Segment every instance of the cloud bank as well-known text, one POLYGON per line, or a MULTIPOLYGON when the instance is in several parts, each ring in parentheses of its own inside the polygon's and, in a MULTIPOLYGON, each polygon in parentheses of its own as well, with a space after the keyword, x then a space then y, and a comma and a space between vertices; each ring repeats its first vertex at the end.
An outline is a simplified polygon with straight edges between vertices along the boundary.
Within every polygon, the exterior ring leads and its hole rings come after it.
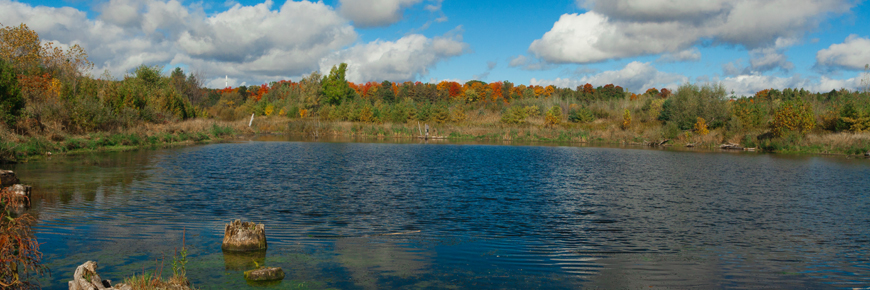
MULTIPOLYGON (((31 5, 8 0, 0 0, 0 15, 3 25, 17 25, 24 22, 45 40, 62 45, 80 44, 87 51, 97 74, 105 70, 118 77, 140 65, 187 65, 190 69, 204 72, 209 77, 208 84, 223 86, 224 74, 232 77, 234 87, 242 82, 257 83, 300 76, 322 68, 324 64, 341 59, 351 62, 352 76, 358 79, 374 79, 407 80, 427 73, 429 68, 439 61, 464 53, 468 45, 461 40, 461 33, 454 33, 450 36, 430 38, 420 35, 410 35, 393 42, 377 41, 369 43, 358 43, 358 34, 348 19, 323 2, 289 1, 277 7, 271 0, 251 6, 236 4, 222 12, 207 16, 197 4, 187 6, 177 0, 110 0, 94 8, 100 14, 90 20, 85 12, 70 7, 58 8, 31 5)), ((398 9, 421 1, 382 1, 388 5, 398 4, 398 9)))
POLYGON ((752 49, 775 47, 786 40, 798 38, 808 31, 817 27, 820 21, 830 14, 845 13, 855 4, 852 0, 719 0, 707 1, 679 0, 590 0, 577 2, 589 12, 562 15, 550 31, 531 43, 529 51, 543 60, 552 63, 593 63, 607 60, 665 53, 676 53, 701 43, 737 45, 752 49))

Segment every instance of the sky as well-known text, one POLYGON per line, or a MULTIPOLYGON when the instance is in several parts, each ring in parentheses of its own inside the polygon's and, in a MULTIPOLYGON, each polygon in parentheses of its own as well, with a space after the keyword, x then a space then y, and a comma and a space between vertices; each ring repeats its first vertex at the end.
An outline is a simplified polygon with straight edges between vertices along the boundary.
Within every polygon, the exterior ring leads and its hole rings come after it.
POLYGON ((81 45, 95 64, 92 76, 110 75, 120 79, 142 64, 162 66, 167 73, 176 67, 203 75, 207 87, 252 85, 281 80, 298 80, 316 71, 326 74, 335 64, 348 63, 348 80, 356 83, 371 81, 509 81, 516 84, 547 85, 572 88, 588 83, 598 86, 613 83, 638 94, 649 88, 676 88, 682 84, 721 84, 736 95, 750 95, 762 89, 801 88, 821 92, 844 88, 857 91, 870 83, 865 67, 870 61, 870 4, 860 0, 560 0, 550 1, 364 0, 284 1, 228 0, 223 1, 153 0, 59 0, 25 1, 0 0, 0 24, 8 26, 26 25, 40 34, 41 40, 62 46, 81 45))

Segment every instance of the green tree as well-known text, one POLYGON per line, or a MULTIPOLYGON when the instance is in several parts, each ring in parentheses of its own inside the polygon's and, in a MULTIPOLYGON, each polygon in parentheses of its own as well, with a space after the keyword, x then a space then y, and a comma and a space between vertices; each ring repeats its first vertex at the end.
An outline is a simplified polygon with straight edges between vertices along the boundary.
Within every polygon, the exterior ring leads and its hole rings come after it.
POLYGON ((0 122, 12 125, 16 117, 21 113, 25 106, 25 101, 21 94, 21 91, 12 66, 4 60, 0 59, 0 122))
POLYGON ((379 96, 384 102, 391 103, 395 102, 396 96, 395 98, 395 94, 392 89, 392 83, 389 81, 385 80, 381 83, 381 87, 377 90, 379 91, 377 92, 379 96))
POLYGON ((328 76, 326 76, 322 82, 323 93, 327 103, 332 104, 341 104, 342 99, 351 97, 353 93, 353 89, 349 85, 345 78, 347 67, 347 63, 341 63, 340 65, 332 67, 328 76))

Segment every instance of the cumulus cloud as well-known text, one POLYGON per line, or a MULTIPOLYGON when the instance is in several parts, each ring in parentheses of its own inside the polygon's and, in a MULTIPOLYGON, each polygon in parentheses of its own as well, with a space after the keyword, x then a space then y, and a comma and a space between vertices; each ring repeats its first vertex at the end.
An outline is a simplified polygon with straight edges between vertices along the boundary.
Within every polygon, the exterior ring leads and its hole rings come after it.
POLYGON ((563 14, 552 29, 530 45, 528 50, 543 60, 553 63, 591 63, 627 57, 680 52, 698 43, 741 45, 749 49, 775 47, 779 39, 797 39, 810 29, 815 28, 826 15, 833 13, 845 13, 855 4, 852 0, 724 0, 704 1, 680 0, 590 0, 577 3, 590 11, 582 14, 563 14))
POLYGON ((693 61, 697 61, 701 59, 701 54, 698 49, 693 47, 693 48, 688 49, 675 53, 666 53, 661 56, 656 62, 665 63, 682 62, 693 61))
MULTIPOLYGON (((622 87, 631 92, 640 93, 651 87, 677 89, 680 85, 692 81, 689 77, 679 74, 660 71, 649 63, 631 62, 620 70, 606 71, 580 78, 558 78, 551 80, 545 80, 531 79, 530 83, 534 85, 554 85, 558 87, 574 88, 587 83, 599 86, 611 83, 622 87)), ((735 95, 752 95, 756 92, 765 89, 803 88, 815 92, 826 92, 843 88, 854 90, 859 88, 861 83, 860 76, 847 79, 836 79, 825 77, 804 77, 797 75, 788 77, 770 76, 755 74, 724 77, 699 77, 693 81, 697 83, 705 83, 722 84, 728 91, 734 91, 735 95)))
POLYGON ((468 50, 468 45, 462 41, 461 35, 448 35, 440 37, 429 38, 418 34, 411 34, 394 41, 377 41, 356 45, 347 49, 333 53, 320 61, 320 69, 325 72, 335 65, 343 62, 348 64, 347 80, 359 83, 363 82, 388 80, 397 82, 414 80, 418 77, 428 75, 428 69, 437 63, 451 57, 460 55, 468 50))
POLYGON ((833 44, 827 48, 819 51, 816 56, 817 63, 816 67, 848 69, 849 70, 863 70, 867 64, 870 64, 870 39, 853 34, 846 38, 845 43, 833 44))
POLYGON ((575 88, 575 87, 589 83, 595 86, 602 86, 606 84, 613 84, 621 86, 626 90, 632 92, 640 93, 651 87, 666 87, 675 88, 680 84, 688 82, 689 78, 682 75, 658 71, 656 68, 649 63, 644 63, 635 61, 628 64, 620 70, 606 71, 576 79, 564 78, 557 78, 554 80, 538 80, 533 78, 530 83, 534 85, 553 85, 559 87, 575 88))
POLYGON ((761 48, 750 51, 750 65, 753 72, 764 72, 779 69, 786 72, 794 68, 794 64, 787 60, 787 57, 775 48, 761 48))
POLYGON ((523 55, 519 55, 510 59, 508 66, 512 68, 519 68, 523 70, 533 71, 542 70, 547 70, 556 67, 555 65, 548 63, 544 62, 540 60, 531 59, 523 55))
POLYGON ((741 75, 737 76, 722 78, 713 78, 709 81, 716 83, 721 83, 727 90, 734 91, 735 95, 742 96, 749 96, 754 94, 759 91, 766 89, 802 88, 814 92, 827 92, 844 88, 852 90, 859 88, 861 82, 860 77, 856 77, 847 79, 834 79, 823 76, 819 78, 806 78, 796 75, 788 77, 784 77, 760 75, 741 75))
MULTIPOLYGON (((352 20, 357 27, 377 27, 390 25, 402 19, 403 10, 408 7, 422 2, 422 0, 340 0, 339 12, 344 16, 352 20)), ((440 9, 441 0, 429 5, 425 8, 434 10, 440 9)))
POLYGON ((288 1, 279 7, 274 7, 271 1, 251 6, 237 4, 225 11, 207 16, 198 6, 185 6, 176 0, 110 0, 99 7, 100 15, 90 20, 84 12, 70 7, 58 8, 30 5, 7 0, 0 0, 0 17, 5 25, 27 24, 46 41, 52 41, 64 45, 79 44, 88 52, 90 60, 94 62, 96 72, 106 70, 118 77, 142 64, 150 65, 185 64, 193 70, 206 72, 209 78, 221 77, 213 81, 222 87, 225 74, 256 83, 302 75, 318 69, 321 59, 356 42, 357 34, 349 22, 328 6, 322 3, 288 1))

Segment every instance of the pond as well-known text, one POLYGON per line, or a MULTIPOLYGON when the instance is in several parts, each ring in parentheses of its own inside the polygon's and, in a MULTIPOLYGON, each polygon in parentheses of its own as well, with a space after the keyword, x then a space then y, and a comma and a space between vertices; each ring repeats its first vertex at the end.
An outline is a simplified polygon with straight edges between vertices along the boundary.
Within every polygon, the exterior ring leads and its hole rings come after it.
POLYGON ((132 274, 163 269, 164 276, 169 276, 173 254, 184 244, 189 248, 187 275, 199 289, 247 288, 241 272, 257 263, 282 267, 288 276, 280 284, 268 286, 277 289, 361 289, 616 288, 793 288, 870 287, 870 160, 830 157, 565 146, 515 146, 472 144, 405 144, 342 142, 252 141, 167 149, 74 156, 2 167, 15 170, 23 182, 34 186, 35 231, 51 275, 40 280, 44 289, 65 289, 77 265, 89 260, 98 260, 100 276, 117 282, 132 274), (224 224, 236 219, 265 223, 269 248, 264 257, 224 254, 221 250, 224 224))

